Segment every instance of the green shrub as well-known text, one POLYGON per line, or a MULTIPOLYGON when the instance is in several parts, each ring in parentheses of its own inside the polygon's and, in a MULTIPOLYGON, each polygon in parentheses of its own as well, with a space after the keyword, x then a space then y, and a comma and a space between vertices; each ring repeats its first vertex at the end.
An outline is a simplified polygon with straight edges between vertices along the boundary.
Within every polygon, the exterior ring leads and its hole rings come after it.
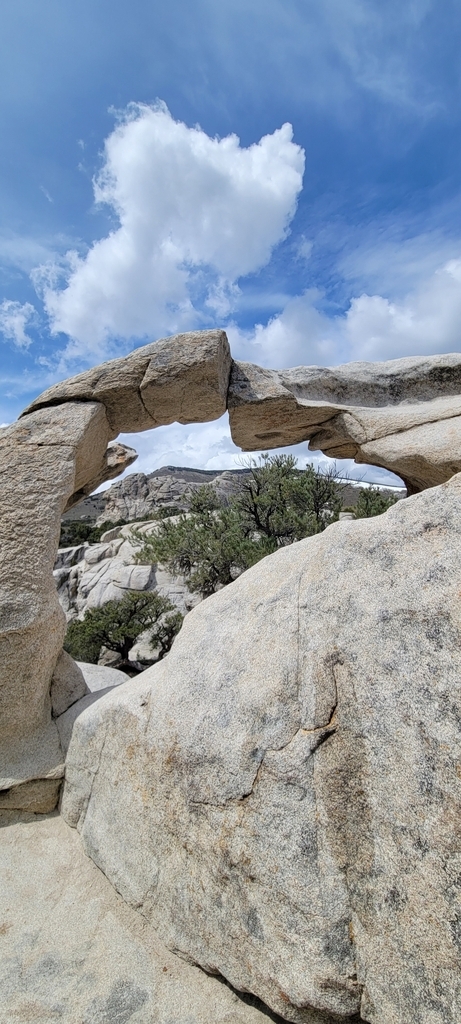
POLYGON ((355 518, 365 518, 377 516, 385 512, 397 502, 398 498, 392 494, 383 494, 377 487, 371 487, 367 488, 361 488, 357 504, 354 510, 355 518))
POLYGON ((99 526, 79 520, 67 520, 62 522, 59 544, 59 548, 74 546, 85 543, 98 543, 102 535, 109 530, 119 526, 126 525, 126 521, 123 520, 116 523, 112 521, 106 521, 99 526))
POLYGON ((88 609, 85 613, 83 620, 74 620, 69 624, 63 648, 76 660, 97 663, 102 646, 121 655, 122 662, 128 663, 128 655, 140 634, 150 629, 149 642, 153 650, 159 650, 158 661, 166 654, 182 624, 183 616, 168 599, 154 592, 136 592, 130 591, 120 600, 110 600, 99 608, 88 609))

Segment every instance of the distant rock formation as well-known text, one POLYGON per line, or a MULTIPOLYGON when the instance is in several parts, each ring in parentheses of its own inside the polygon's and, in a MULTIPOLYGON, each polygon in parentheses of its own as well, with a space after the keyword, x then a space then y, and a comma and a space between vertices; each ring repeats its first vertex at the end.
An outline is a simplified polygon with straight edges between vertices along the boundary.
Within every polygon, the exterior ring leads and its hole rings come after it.
POLYGON ((225 500, 235 493, 244 470, 204 471, 175 467, 164 467, 147 475, 140 473, 130 474, 107 490, 104 495, 104 510, 98 514, 97 525, 108 520, 116 523, 120 520, 131 521, 148 517, 158 510, 167 507, 175 507, 179 510, 187 510, 189 497, 193 491, 207 484, 211 484, 220 498, 225 500))
MULTIPOLYGON (((59 600, 68 621, 77 618, 83 619, 86 609, 100 607, 109 600, 121 599, 127 591, 155 591, 168 598, 184 615, 201 599, 188 591, 184 579, 173 577, 159 566, 137 564, 136 557, 139 546, 134 542, 131 525, 127 525, 108 531, 99 544, 85 544, 59 550, 53 572, 58 592, 59 600)), ((148 534, 158 528, 151 520, 145 523, 135 523, 135 528, 140 535, 148 534)), ((147 657, 152 658, 152 651, 147 657)))

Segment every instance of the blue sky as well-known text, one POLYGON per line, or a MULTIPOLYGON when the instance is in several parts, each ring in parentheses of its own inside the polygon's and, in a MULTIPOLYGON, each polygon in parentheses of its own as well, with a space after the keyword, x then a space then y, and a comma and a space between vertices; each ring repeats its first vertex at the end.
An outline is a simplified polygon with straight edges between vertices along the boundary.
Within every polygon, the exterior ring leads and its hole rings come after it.
MULTIPOLYGON (((52 382, 176 330, 224 325, 237 357, 276 367, 312 363, 330 365, 353 359, 378 359, 461 350, 461 273, 460 130, 461 10, 457 2, 352 0, 190 0, 111 2, 98 0, 19 0, 2 6, 0 41, 0 125, 3 153, 0 175, 0 422, 11 422, 31 398, 52 382)), ((140 452, 139 469, 148 470, 163 463, 228 466, 238 458, 224 421, 192 428, 171 427, 130 439, 140 452)))

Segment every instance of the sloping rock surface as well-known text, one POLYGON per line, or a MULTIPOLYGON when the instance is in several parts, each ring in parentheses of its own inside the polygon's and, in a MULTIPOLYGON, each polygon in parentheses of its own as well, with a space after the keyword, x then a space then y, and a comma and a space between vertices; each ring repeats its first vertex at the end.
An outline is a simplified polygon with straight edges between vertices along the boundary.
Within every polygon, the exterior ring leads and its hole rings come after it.
POLYGON ((271 1024, 266 1013, 244 1002, 222 982, 185 963, 162 946, 154 931, 140 915, 127 906, 92 862, 84 855, 77 834, 58 816, 40 817, 2 812, 0 819, 2 840, 0 844, 0 1021, 4 1024, 53 1024, 170 1024, 271 1024))
POLYGON ((51 681, 50 695, 52 708, 52 714, 54 718, 58 717, 62 714, 73 704, 88 693, 88 688, 83 674, 80 667, 65 650, 62 650, 56 664, 51 681))
POLYGON ((97 692, 110 686, 115 686, 120 685, 125 682, 130 678, 127 674, 117 669, 89 663, 76 662, 84 678, 85 683, 88 689, 92 693, 97 692))
POLYGON ((166 944, 210 970, 222 973, 236 988, 252 991, 287 1019, 302 1024, 320 1024, 329 1013, 346 1022, 355 1012, 374 1024, 458 1024, 461 1017, 460 896, 461 631, 459 593, 461 570, 460 475, 445 485, 401 502, 380 518, 335 524, 320 535, 273 554, 191 612, 168 657, 131 683, 107 694, 77 718, 67 760, 63 813, 80 830, 85 848, 122 895, 152 920, 166 944))
POLYGON ((234 442, 245 450, 268 449, 298 443, 309 438, 311 450, 320 450, 334 458, 352 458, 357 462, 383 467, 402 477, 410 490, 416 491, 442 483, 461 470, 461 356, 457 354, 405 358, 380 363, 354 362, 333 368, 317 367, 300 367, 284 370, 269 370, 247 363, 233 363, 228 399, 231 431, 234 442))

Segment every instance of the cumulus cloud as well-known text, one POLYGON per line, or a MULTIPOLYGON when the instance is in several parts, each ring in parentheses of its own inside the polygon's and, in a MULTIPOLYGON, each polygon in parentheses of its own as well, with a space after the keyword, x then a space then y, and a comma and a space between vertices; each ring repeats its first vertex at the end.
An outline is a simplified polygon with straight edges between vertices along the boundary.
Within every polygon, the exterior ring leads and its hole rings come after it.
POLYGON ((341 315, 329 316, 321 310, 322 294, 313 289, 289 300, 280 314, 271 318, 266 325, 257 324, 254 330, 245 332, 232 325, 228 332, 233 348, 239 358, 257 362, 264 366, 280 368, 302 364, 333 365, 350 360, 384 360, 404 356, 442 353, 461 350, 461 258, 449 260, 428 276, 420 279, 419 284, 398 302, 382 295, 364 293, 351 299, 348 309, 341 315))
POLYGON ((316 307, 321 302, 321 294, 315 289, 310 289, 303 294, 289 299, 281 313, 271 318, 266 325, 257 324, 253 331, 242 331, 235 325, 228 326, 227 331, 232 350, 237 358, 273 368, 281 368, 303 364, 331 365, 339 361, 341 331, 335 320, 330 319, 316 307))
POLYGON ((23 304, 17 301, 11 300, 4 300, 0 305, 0 332, 6 341, 11 341, 19 349, 26 349, 32 344, 32 338, 28 335, 26 330, 27 326, 34 326, 37 322, 37 314, 33 305, 27 302, 23 304))
POLYGON ((461 259, 454 259, 449 261, 423 282, 401 302, 393 302, 382 296, 365 294, 353 299, 346 316, 344 326, 350 354, 349 358, 374 359, 397 358, 404 355, 431 354, 461 350, 461 259))
POLYGON ((62 263, 42 265, 34 274, 35 285, 41 290, 53 333, 63 332, 72 338, 69 355, 102 355, 109 339, 142 338, 202 325, 216 313, 222 317, 233 305, 237 280, 267 264, 275 245, 285 238, 301 187, 304 164, 304 153, 292 140, 292 127, 287 124, 245 149, 235 134, 222 139, 211 138, 199 127, 191 128, 174 120, 163 103, 152 106, 131 105, 105 143, 103 168, 94 182, 95 202, 106 205, 119 223, 106 237, 94 243, 85 256, 70 251, 62 263))

